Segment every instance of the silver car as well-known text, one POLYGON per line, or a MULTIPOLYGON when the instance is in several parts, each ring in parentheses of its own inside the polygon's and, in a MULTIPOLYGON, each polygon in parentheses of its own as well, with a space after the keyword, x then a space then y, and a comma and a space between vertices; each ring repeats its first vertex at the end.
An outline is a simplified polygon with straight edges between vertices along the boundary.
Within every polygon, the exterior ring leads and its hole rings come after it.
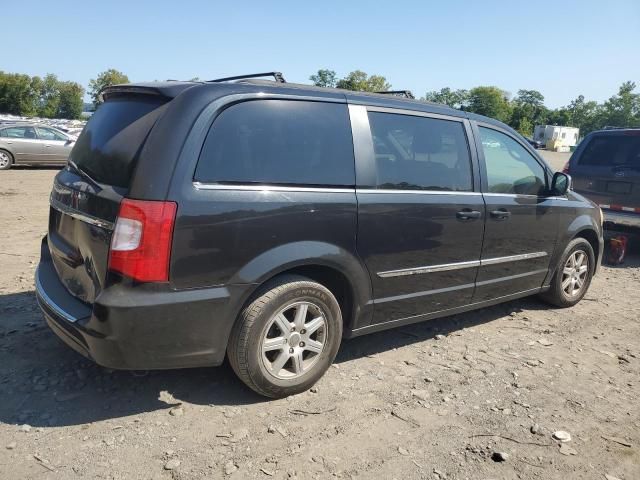
POLYGON ((49 126, 34 124, 5 124, 0 126, 0 170, 6 170, 15 165, 29 164, 33 165, 42 164, 55 164, 64 165, 75 142, 75 138, 49 126))

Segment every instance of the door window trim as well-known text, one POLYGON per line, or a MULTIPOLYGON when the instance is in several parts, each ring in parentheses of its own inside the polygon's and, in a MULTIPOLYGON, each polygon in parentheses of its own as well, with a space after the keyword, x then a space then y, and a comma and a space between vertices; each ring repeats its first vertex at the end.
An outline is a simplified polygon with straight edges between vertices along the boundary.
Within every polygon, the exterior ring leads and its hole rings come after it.
POLYGON ((505 135, 523 147, 533 158, 543 170, 545 177, 545 191, 549 192, 550 183, 550 179, 553 175, 553 171, 549 167, 528 144, 519 140, 508 131, 496 125, 474 120, 471 125, 476 141, 476 148, 478 151, 481 175, 481 190, 484 196, 503 196, 513 198, 534 198, 551 199, 564 198, 551 195, 536 195, 512 193, 501 193, 489 192, 488 187, 488 176, 486 166, 486 160, 479 130, 480 127, 489 129, 505 135))
POLYGON ((479 170, 479 162, 474 132, 468 119, 464 117, 430 112, 372 105, 348 104, 351 122, 356 168, 356 186, 360 193, 386 193, 404 194, 409 193, 438 194, 472 194, 481 192, 481 176, 479 170), (471 190, 465 191, 383 189, 377 189, 377 175, 375 161, 375 153, 373 143, 373 136, 368 117, 368 112, 383 113, 427 118, 439 120, 458 122, 462 125, 467 144, 471 172, 471 190))

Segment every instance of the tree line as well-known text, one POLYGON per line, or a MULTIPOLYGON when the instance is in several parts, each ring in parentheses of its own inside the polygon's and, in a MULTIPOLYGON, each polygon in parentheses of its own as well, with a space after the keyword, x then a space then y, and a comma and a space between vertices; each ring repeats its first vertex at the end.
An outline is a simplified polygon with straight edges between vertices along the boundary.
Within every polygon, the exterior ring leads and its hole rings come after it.
MULTIPOLYGON (((532 136, 534 125, 559 125, 579 127, 582 135, 607 126, 616 127, 640 127, 640 94, 635 92, 636 84, 630 81, 622 84, 617 93, 604 102, 589 101, 581 94, 568 105, 553 110, 544 105, 544 97, 539 91, 522 89, 513 97, 507 92, 495 86, 479 86, 468 90, 462 89, 455 90, 446 87, 436 91, 429 91, 419 100, 443 104, 458 109, 491 117, 503 122, 527 136, 532 136)), ((369 75, 362 71, 356 70, 339 79, 334 70, 320 69, 317 73, 310 76, 310 80, 317 86, 372 92, 391 90, 391 85, 383 75, 369 75)))
MULTIPOLYGON (((43 77, 12 73, 0 72, 0 113, 6 113, 21 116, 34 116, 46 118, 80 119, 84 105, 84 88, 76 82, 59 80, 55 74, 48 74, 43 77)), ((100 103, 99 92, 106 86, 122 83, 129 83, 128 77, 114 68, 101 73, 89 82, 89 92, 95 107, 100 103)))
MULTIPOLYGON (((444 104, 454 108, 491 117, 506 123, 524 135, 531 136, 535 125, 552 124, 579 127, 582 135, 606 126, 619 127, 640 127, 640 94, 636 92, 636 84, 630 81, 622 84, 617 93, 604 102, 589 101, 581 94, 566 106, 553 109, 544 106, 544 97, 539 91, 522 89, 513 97, 507 92, 495 86, 479 86, 468 90, 445 88, 435 91, 428 91, 420 100, 444 104)), ((36 116, 48 118, 80 118, 83 108, 84 88, 76 82, 62 81, 52 74, 47 74, 44 78, 0 71, 0 112, 23 116, 36 116)), ((339 79, 334 70, 321 69, 308 78, 317 86, 372 92, 391 90, 392 86, 384 76, 356 70, 339 79)), ((89 81, 89 94, 96 108, 100 103, 99 91, 108 86, 130 82, 127 75, 115 69, 108 69, 89 81)))
POLYGON ((32 77, 27 75, 8 73, 0 71, 0 112, 23 116, 36 116, 48 118, 65 118, 72 119, 79 118, 83 109, 83 101, 84 89, 78 83, 59 80, 56 75, 48 74, 43 78, 36 76, 32 77))

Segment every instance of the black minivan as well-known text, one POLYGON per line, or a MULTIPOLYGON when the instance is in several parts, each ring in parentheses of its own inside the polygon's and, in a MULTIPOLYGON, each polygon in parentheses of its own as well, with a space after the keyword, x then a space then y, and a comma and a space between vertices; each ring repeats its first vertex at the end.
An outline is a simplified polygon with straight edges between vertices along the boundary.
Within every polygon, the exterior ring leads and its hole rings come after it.
POLYGON ((275 81, 253 79, 135 84, 110 87, 103 92, 104 100, 79 137, 66 167, 54 178, 48 234, 43 240, 36 280, 37 298, 48 324, 69 346, 101 365, 119 369, 157 369, 220 365, 227 356, 233 369, 248 386, 266 397, 281 397, 306 390, 324 374, 336 355, 341 339, 448 315, 535 294, 560 307, 572 306, 584 296, 602 257, 602 212, 597 206, 571 190, 570 176, 553 172, 520 135, 498 121, 441 106, 382 94, 368 94, 285 83, 277 76, 275 81))

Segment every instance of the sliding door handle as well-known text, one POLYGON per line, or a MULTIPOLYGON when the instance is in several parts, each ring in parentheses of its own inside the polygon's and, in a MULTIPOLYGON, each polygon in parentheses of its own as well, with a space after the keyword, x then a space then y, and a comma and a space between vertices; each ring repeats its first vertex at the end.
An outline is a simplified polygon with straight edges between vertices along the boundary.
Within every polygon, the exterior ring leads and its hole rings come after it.
POLYGON ((478 219, 482 216, 480 211, 467 210, 463 210, 458 212, 457 211, 456 217, 461 220, 467 220, 478 219))
POLYGON ((510 212, 505 209, 497 209, 499 210, 494 210, 490 212, 491 217, 497 219, 507 219, 511 216, 511 212, 510 212))

